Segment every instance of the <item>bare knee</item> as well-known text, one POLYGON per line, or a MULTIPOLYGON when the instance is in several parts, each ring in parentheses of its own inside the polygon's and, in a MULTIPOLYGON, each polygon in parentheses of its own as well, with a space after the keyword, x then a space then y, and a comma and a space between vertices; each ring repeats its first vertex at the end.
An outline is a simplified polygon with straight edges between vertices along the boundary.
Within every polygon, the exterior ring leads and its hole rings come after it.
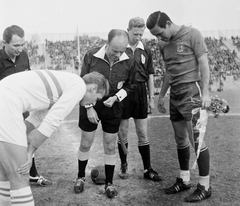
POLYGON ((86 132, 82 131, 82 134, 80 147, 80 151, 85 152, 89 151, 93 143, 94 138, 95 134, 95 130, 94 132, 86 132))
POLYGON ((128 136, 128 128, 126 127, 121 127, 120 126, 118 135, 119 139, 126 140, 128 136))
POLYGON ((139 141, 142 142, 148 141, 147 132, 147 120, 145 119, 134 119, 136 128, 136 131, 139 141))
POLYGON ((105 154, 106 154, 110 155, 115 154, 116 138, 116 136, 110 136, 106 137, 105 135, 104 142, 104 148, 105 154))
POLYGON ((145 130, 141 129, 137 129, 136 131, 138 138, 139 141, 141 142, 148 141, 147 132, 145 130))
POLYGON ((127 140, 129 127, 129 121, 128 119, 126 120, 122 120, 120 125, 118 135, 119 139, 123 140, 127 140))
POLYGON ((189 144, 189 142, 188 137, 179 137, 175 136, 175 139, 178 147, 184 147, 189 144))
POLYGON ((91 141, 90 141, 86 138, 85 138, 81 140, 80 151, 85 152, 89 151, 92 145, 91 141))

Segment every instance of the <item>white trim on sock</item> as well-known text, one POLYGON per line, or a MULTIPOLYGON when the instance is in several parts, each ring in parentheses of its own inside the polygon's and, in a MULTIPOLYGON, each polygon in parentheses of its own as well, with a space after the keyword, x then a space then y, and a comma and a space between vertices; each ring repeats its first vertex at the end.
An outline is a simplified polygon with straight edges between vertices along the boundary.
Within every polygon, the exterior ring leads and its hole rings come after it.
POLYGON ((188 170, 180 170, 180 178, 182 178, 184 183, 187 184, 190 182, 190 171, 188 170))
POLYGON ((10 190, 11 197, 11 201, 12 205, 23 206, 34 206, 34 202, 32 192, 30 186, 27 186, 27 187, 19 189, 20 190, 10 190))
POLYGON ((6 202, 10 202, 11 201, 10 192, 10 182, 8 181, 0 181, 0 202, 1 204, 1 200, 6 202))
POLYGON ((116 165, 117 157, 116 159, 116 154, 112 155, 110 155, 104 154, 104 164, 107 165, 116 165))
POLYGON ((87 152, 83 152, 79 150, 81 149, 78 149, 78 158, 80 161, 84 161, 89 159, 90 155, 90 150, 87 152))
POLYGON ((210 176, 209 175, 207 176, 199 176, 199 184, 205 187, 205 190, 208 190, 210 186, 210 176))

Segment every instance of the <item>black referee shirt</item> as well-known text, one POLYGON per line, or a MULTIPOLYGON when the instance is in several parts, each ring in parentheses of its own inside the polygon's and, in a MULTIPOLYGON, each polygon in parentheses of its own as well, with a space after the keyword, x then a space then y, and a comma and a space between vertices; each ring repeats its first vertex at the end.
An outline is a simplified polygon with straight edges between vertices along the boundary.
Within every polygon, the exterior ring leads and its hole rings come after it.
POLYGON ((19 56, 16 57, 15 63, 10 59, 3 48, 3 49, 0 50, 0 80, 1 80, 7 76, 8 76, 15 73, 25 71, 30 69, 29 59, 27 53, 24 51, 21 52, 19 56))

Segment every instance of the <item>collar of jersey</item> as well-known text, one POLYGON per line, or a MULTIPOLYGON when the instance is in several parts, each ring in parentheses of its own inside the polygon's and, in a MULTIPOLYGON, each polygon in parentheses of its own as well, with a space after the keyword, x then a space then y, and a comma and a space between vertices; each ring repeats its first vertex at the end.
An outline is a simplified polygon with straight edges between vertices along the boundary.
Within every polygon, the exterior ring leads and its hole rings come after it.
MULTIPOLYGON (((137 46, 135 47, 143 50, 144 50, 144 46, 142 42, 140 41, 139 41, 137 46)), ((131 48, 131 45, 127 44, 129 45, 126 47, 131 48)))
MULTIPOLYGON (((104 60, 105 60, 104 57, 106 53, 105 49, 106 45, 102 46, 104 47, 101 47, 99 51, 94 54, 95 57, 100 58, 104 60)), ((124 52, 120 57, 118 61, 123 61, 129 59, 128 55, 124 52)))
POLYGON ((2 60, 3 59, 10 59, 6 52, 5 51, 5 47, 3 47, 1 51, 2 60))

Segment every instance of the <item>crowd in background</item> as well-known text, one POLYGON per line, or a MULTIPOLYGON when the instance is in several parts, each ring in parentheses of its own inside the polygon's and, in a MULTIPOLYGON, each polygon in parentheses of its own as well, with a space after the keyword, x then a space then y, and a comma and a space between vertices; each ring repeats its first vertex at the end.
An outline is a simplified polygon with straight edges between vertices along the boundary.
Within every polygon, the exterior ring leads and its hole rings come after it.
POLYGON ((240 66, 239 61, 237 61, 238 57, 236 52, 235 50, 231 51, 227 48, 223 42, 223 40, 221 37, 219 40, 206 37, 205 40, 208 50, 208 56, 210 69, 211 73, 210 84, 210 91, 211 89, 212 84, 213 86, 214 81, 219 82, 219 86, 218 91, 223 91, 224 83, 225 80, 227 75, 232 75, 235 81, 239 78, 240 78, 239 74, 240 66))
POLYGON ((238 36, 234 37, 232 36, 231 38, 233 42, 233 43, 237 48, 238 51, 240 51, 240 38, 238 36))
MULTIPOLYGON (((46 63, 46 59, 48 60, 47 65, 47 69, 64 70, 69 65, 70 67, 74 67, 74 63, 77 58, 79 49, 80 55, 79 63, 80 61, 80 64, 86 52, 91 49, 99 46, 100 47, 106 44, 106 40, 104 40, 98 37, 90 37, 86 35, 79 37, 79 42, 77 39, 70 41, 55 41, 55 42, 46 40, 45 43, 46 44, 45 49, 46 47, 45 55, 39 55, 39 46, 32 42, 26 42, 25 47, 29 55, 30 65, 46 63), (80 46, 78 50, 78 45, 80 46)), ((210 91, 214 81, 219 82, 219 87, 218 92, 223 90, 224 81, 227 75, 232 75, 234 80, 240 79, 240 65, 238 60, 237 62, 237 53, 235 50, 231 51, 227 48, 223 42, 227 40, 222 37, 218 39, 209 37, 205 37, 205 42, 207 46, 208 50, 208 56, 210 69, 211 73, 210 84, 210 91)), ((165 65, 157 45, 157 39, 143 39, 143 41, 151 50, 153 59, 153 63, 155 70, 155 87, 160 89, 161 83, 161 78, 165 70, 165 65)), ((232 37, 233 46, 234 44, 239 51, 240 48, 240 37, 232 37)), ((2 42, 0 42, 0 49, 2 46, 2 42)), ((40 68, 44 68, 43 66, 40 68)))
POLYGON ((38 51, 39 47, 37 44, 30 43, 26 43, 25 48, 26 46, 26 50, 28 53, 30 64, 31 65, 35 64, 39 64, 43 62, 44 62, 44 55, 39 55, 38 51))

